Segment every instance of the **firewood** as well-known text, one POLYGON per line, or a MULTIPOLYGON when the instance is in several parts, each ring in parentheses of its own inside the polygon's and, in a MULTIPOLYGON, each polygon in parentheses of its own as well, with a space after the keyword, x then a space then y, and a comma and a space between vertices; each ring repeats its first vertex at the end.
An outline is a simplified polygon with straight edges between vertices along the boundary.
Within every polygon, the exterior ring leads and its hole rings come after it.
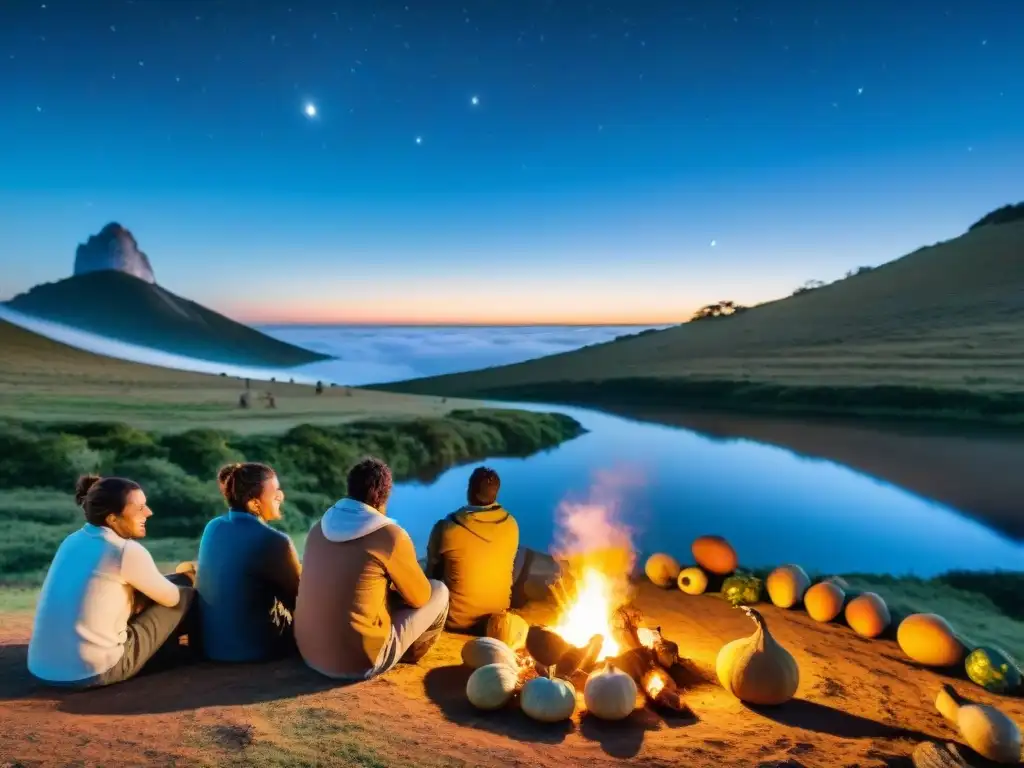
POLYGON ((603 644, 603 635, 595 634, 585 647, 572 647, 559 659, 555 666, 555 675, 567 679, 578 670, 585 669, 588 665, 592 668, 597 659, 603 644))
POLYGON ((641 686, 648 700, 653 705, 671 710, 677 713, 683 713, 692 715, 692 711, 684 701, 681 692, 672 679, 661 667, 654 667, 646 673, 641 686))
POLYGON ((615 637, 620 646, 628 650, 644 647, 638 636, 638 630, 642 621, 642 614, 636 609, 627 605, 617 608, 612 617, 612 626, 615 637))
POLYGON ((535 661, 546 666, 554 666, 558 661, 571 647, 561 636, 554 632, 538 625, 531 625, 528 631, 526 642, 526 648, 535 661))

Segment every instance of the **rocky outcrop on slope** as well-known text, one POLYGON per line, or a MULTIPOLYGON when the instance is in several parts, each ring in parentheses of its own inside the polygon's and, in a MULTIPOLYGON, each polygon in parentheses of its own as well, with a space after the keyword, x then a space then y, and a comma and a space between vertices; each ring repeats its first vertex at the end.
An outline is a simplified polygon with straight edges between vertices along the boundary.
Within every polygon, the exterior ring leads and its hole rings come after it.
POLYGON ((154 272, 147 255, 139 250, 137 242, 129 230, 117 223, 109 223, 97 234, 89 237, 86 243, 79 245, 76 251, 74 275, 110 270, 126 273, 149 283, 156 283, 154 272))

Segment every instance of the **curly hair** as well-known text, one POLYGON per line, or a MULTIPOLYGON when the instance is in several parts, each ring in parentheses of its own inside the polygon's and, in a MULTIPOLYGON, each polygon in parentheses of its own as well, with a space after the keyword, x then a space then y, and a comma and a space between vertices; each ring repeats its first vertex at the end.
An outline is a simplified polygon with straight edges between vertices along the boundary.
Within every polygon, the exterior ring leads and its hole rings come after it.
POLYGON ((476 506, 489 506, 495 504, 500 486, 500 479, 497 472, 490 467, 482 466, 475 469, 468 480, 467 499, 470 504, 476 506))
POLYGON ((112 514, 120 515, 126 506, 128 494, 136 490, 141 490, 141 486, 133 480, 116 477, 101 477, 97 475, 83 475, 77 480, 75 490, 75 503, 82 508, 87 522, 96 526, 105 526, 107 517, 112 514))
POLYGON ((229 464, 219 470, 217 478, 221 492, 231 509, 241 512, 249 512, 248 503, 261 496, 265 482, 275 475, 274 469, 265 464, 252 462, 229 464))
POLYGON ((393 482, 391 470, 386 463, 379 459, 372 457, 367 457, 352 467, 348 473, 347 482, 347 496, 379 510, 385 506, 391 494, 393 482))

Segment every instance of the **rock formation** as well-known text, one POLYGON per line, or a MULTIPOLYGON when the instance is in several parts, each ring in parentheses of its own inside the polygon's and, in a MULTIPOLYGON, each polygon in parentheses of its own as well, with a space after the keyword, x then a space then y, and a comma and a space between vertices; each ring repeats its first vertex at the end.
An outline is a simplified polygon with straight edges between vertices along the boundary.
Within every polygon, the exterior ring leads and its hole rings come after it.
POLYGON ((109 223, 97 234, 89 237, 86 243, 79 245, 76 251, 74 275, 107 270, 119 271, 133 276, 150 283, 157 283, 148 257, 138 249, 136 241, 129 230, 116 223, 109 223))

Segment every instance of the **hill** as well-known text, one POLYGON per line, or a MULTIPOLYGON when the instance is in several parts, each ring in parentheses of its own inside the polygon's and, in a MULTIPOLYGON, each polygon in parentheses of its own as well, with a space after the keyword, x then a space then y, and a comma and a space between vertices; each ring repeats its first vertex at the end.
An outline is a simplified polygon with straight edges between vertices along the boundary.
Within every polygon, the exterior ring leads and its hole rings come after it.
POLYGON ((7 302, 9 307, 25 314, 64 324, 110 338, 181 355, 228 364, 264 367, 290 367, 327 359, 328 356, 278 340, 191 301, 178 296, 159 286, 120 271, 105 270, 79 274, 56 282, 39 285, 7 302))
POLYGON ((995 226, 980 226, 957 238, 925 248, 871 270, 727 317, 691 323, 518 364, 378 386, 382 389, 416 393, 594 404, 633 404, 797 412, 854 413, 865 415, 918 416, 1024 423, 1024 267, 1024 221, 1013 221, 995 226))

